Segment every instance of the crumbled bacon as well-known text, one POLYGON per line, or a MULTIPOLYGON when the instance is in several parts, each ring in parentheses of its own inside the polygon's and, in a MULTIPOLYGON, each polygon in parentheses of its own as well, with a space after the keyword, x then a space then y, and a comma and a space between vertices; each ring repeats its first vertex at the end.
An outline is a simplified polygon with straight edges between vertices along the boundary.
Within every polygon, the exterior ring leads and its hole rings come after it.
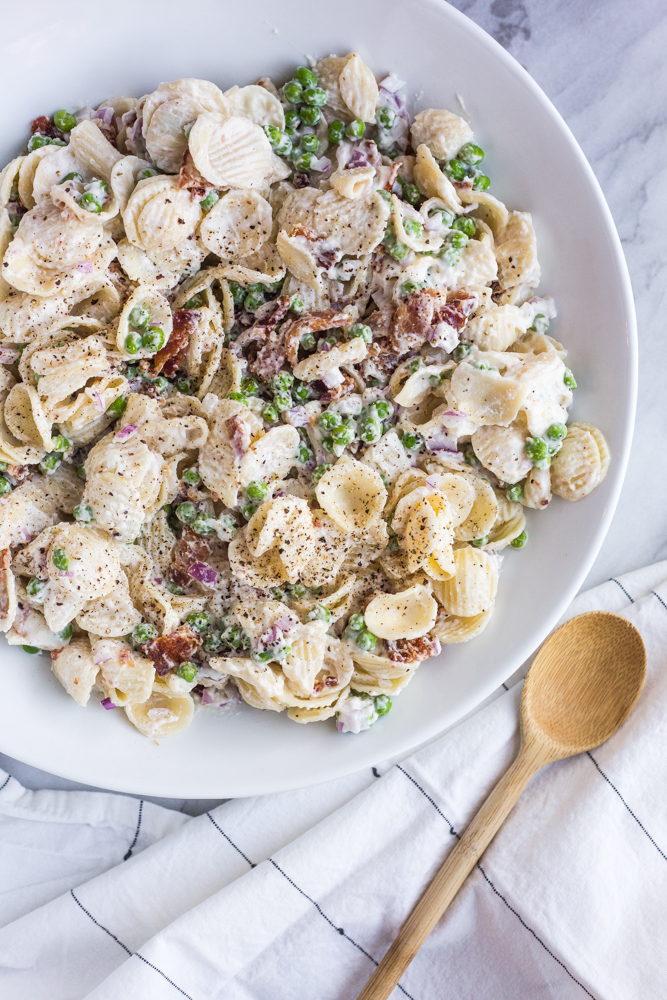
POLYGON ((278 329, 278 325, 285 317, 289 309, 290 300, 288 296, 281 296, 276 300, 276 307, 272 314, 255 323, 237 339, 235 346, 253 341, 259 341, 263 342, 254 359, 250 361, 249 369, 263 381, 267 381, 283 367, 286 357, 284 328, 278 329))
POLYGON ((201 314, 198 310, 188 309, 178 309, 173 314, 173 329, 167 344, 154 355, 152 369, 154 374, 164 373, 166 377, 171 378, 176 374, 186 354, 190 338, 201 318, 201 314))
POLYGON ((325 689, 335 688, 339 683, 338 678, 334 675, 327 675, 316 680, 313 686, 313 695, 318 695, 325 689))
POLYGON ((320 401, 324 403, 338 400, 348 395, 357 389, 357 385, 353 378, 346 376, 340 384, 332 388, 328 389, 320 395, 320 401))
POLYGON ((174 632, 168 635, 153 639, 144 644, 143 651, 146 656, 153 661, 157 675, 163 676, 183 662, 190 660, 202 642, 202 637, 187 625, 182 625, 174 632))
POLYGON ((236 415, 226 420, 224 424, 226 430, 234 453, 237 458, 241 458, 247 452, 251 442, 251 435, 248 422, 242 419, 241 415, 236 415))
POLYGON ((32 121, 31 126, 31 135, 38 133, 53 138, 62 138, 62 133, 57 127, 52 119, 45 116, 39 116, 32 121))
POLYGON ((11 573, 10 569, 11 559, 11 553, 9 547, 0 551, 0 618, 5 618, 9 612, 10 606, 10 601, 9 590, 11 573))
POLYGON ((412 639, 400 639, 388 641, 389 657, 393 662, 402 663, 413 663, 420 662, 434 655, 434 642, 431 636, 427 634, 421 637, 412 639))
POLYGON ((298 189, 311 186, 311 181, 309 175, 306 173, 295 173, 292 179, 293 186, 298 189))
POLYGON ((478 302, 475 294, 458 291, 447 296, 446 304, 437 306, 434 315, 434 325, 440 322, 445 322, 459 333, 466 325, 469 317, 478 302))
POLYGON ((210 546, 204 537, 198 535, 188 527, 184 526, 180 537, 174 548, 172 558, 172 564, 169 572, 171 580, 179 587, 185 588, 192 582, 188 570, 197 562, 207 562, 211 551, 210 546))
POLYGON ((397 309, 392 323, 391 340, 392 346, 399 355, 414 349, 418 349, 424 344, 433 325, 436 311, 446 305, 446 293, 430 288, 411 293, 407 298, 397 309))
POLYGON ((96 118, 92 121, 99 129, 107 140, 115 147, 116 145, 117 133, 116 131, 115 122, 107 122, 102 119, 96 118))
POLYGON ((190 189, 193 195, 197 194, 202 190, 204 193, 212 187, 201 174, 196 167, 189 148, 183 157, 178 177, 178 187, 190 189))
POLYGON ((306 240, 309 245, 309 249, 313 256, 318 266, 328 270, 340 258, 340 248, 336 246, 323 246, 331 238, 318 235, 308 228, 302 225, 296 225, 292 230, 291 237, 300 237, 306 240))
POLYGON ((29 466, 23 465, 17 465, 9 464, 6 471, 8 475, 17 485, 22 483, 29 478, 31 471, 29 466))
POLYGON ((388 378, 393 372, 399 362, 399 356, 392 350, 390 341, 388 337, 379 337, 374 339, 368 347, 366 356, 357 367, 359 373, 364 380, 374 377, 388 378))
POLYGON ((353 319, 349 314, 331 309, 313 312, 300 318, 287 321, 281 331, 284 336, 286 355, 289 362, 294 366, 298 361, 298 352, 301 339, 306 333, 316 333, 336 327, 345 329, 351 325, 353 319))

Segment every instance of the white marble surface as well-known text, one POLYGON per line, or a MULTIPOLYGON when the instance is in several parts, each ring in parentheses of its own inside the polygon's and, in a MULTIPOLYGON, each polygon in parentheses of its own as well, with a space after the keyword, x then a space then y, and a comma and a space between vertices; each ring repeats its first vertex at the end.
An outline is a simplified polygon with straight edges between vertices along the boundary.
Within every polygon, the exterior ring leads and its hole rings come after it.
MULTIPOLYGON (((453 5, 474 20, 510 51, 541 86, 569 124, 598 177, 618 227, 631 274, 638 315, 640 350, 639 402, 634 447, 626 481, 613 525, 585 585, 592 586, 616 575, 667 557, 667 473, 659 459, 658 442, 667 439, 667 371, 663 344, 667 298, 667 283, 661 284, 667 267, 667 109, 667 8, 661 0, 635 0, 631 6, 624 0, 455 0, 453 5)), ((13 760, 0 753, 0 764, 29 788, 85 788, 13 760)), ((194 800, 154 800, 195 815, 213 804, 194 800)))

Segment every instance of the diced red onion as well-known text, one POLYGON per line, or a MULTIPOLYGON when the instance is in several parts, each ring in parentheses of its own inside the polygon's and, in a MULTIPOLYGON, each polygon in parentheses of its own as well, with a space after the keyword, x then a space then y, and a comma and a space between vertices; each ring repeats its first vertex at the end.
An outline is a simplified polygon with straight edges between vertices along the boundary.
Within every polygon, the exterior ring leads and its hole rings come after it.
POLYGON ((389 93, 394 94, 405 86, 406 82, 399 79, 392 73, 385 77, 379 84, 379 88, 389 93))
POLYGON ((138 424, 128 424, 121 428, 115 436, 114 440, 120 442, 127 440, 138 428, 138 424))
POLYGON ((217 572, 207 564, 203 562, 195 562, 189 567, 188 572, 189 576, 207 586, 214 586, 217 584, 218 576, 217 572))
POLYGON ((10 364, 16 361, 20 354, 20 351, 16 348, 8 346, 2 346, 0 349, 0 363, 6 364, 10 364))
POLYGON ((470 415, 462 411, 454 410, 449 410, 442 414, 444 416, 456 418, 465 419, 470 415))
POLYGON ((89 106, 85 106, 75 112, 75 117, 78 123, 79 123, 85 120, 91 120, 97 116, 97 112, 93 108, 89 106))
POLYGON ((323 353, 329 352, 331 350, 331 346, 326 340, 322 340, 318 346, 318 352, 323 353))
POLYGON ((62 578, 73 578, 74 574, 73 571, 63 571, 59 570, 58 572, 58 576, 62 578))
POLYGON ((310 165, 310 170, 323 173, 327 173, 331 168, 331 160, 327 157, 323 156, 323 157, 312 159, 310 165))
POLYGON ((432 642, 432 656, 439 655, 442 650, 442 647, 439 638, 436 636, 434 636, 432 642))
POLYGON ((297 406, 285 412, 285 417, 288 423, 295 427, 299 427, 308 426, 309 420, 307 412, 303 406, 297 406))
POLYGON ((111 107, 104 107, 96 110, 95 117, 103 121, 107 125, 113 125, 115 122, 115 110, 111 107))
POLYGON ((440 477, 429 476, 425 480, 426 485, 433 489, 437 489, 440 484, 440 477))
POLYGON ((110 698, 106 698, 101 701, 102 707, 106 710, 116 709, 114 708, 118 707, 112 702, 110 698))
POLYGON ((101 413, 105 412, 106 408, 103 400, 98 390, 93 390, 92 397, 97 407, 101 413))
POLYGON ((432 452, 442 451, 457 452, 456 443, 444 429, 439 431, 425 442, 427 449, 432 452))
POLYGON ((321 376, 321 380, 327 388, 331 389, 339 385, 344 381, 344 377, 338 368, 336 368, 331 371, 325 373, 321 376))
POLYGON ((344 170, 353 152, 353 147, 351 143, 347 142, 340 142, 336 151, 336 159, 340 170, 344 170))
POLYGON ((87 274, 93 272, 93 266, 91 262, 87 261, 79 261, 76 265, 76 270, 80 273, 87 274))
POLYGON ((278 629, 283 633, 290 631, 298 623, 292 618, 283 614, 274 622, 274 627, 278 629))
POLYGON ((210 694, 207 688, 204 688, 201 695, 201 704, 206 705, 212 704, 215 702, 215 698, 210 694))
POLYGON ((98 666, 99 666, 112 660, 113 658, 106 648, 102 648, 104 649, 97 653, 93 659, 93 663, 98 666))
POLYGON ((122 115, 121 120, 121 124, 127 128, 128 128, 134 124, 137 118, 136 111, 130 110, 122 115))

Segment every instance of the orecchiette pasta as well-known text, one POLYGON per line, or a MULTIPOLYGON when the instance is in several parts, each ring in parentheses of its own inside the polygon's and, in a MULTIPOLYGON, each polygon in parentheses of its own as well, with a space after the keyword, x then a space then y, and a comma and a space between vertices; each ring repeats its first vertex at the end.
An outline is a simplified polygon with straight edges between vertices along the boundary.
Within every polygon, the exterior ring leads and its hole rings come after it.
POLYGON ((361 732, 386 713, 425 659, 481 633, 493 614, 501 558, 525 545, 533 510, 586 496, 605 476, 611 456, 601 431, 587 423, 566 424, 575 384, 563 346, 546 332, 557 313, 552 299, 534 294, 541 275, 531 215, 509 209, 490 192, 483 154, 467 121, 447 109, 419 109, 410 126, 403 85, 393 74, 379 82, 357 52, 326 56, 279 86, 268 79, 227 89, 192 77, 161 84, 149 95, 109 100, 96 109, 35 119, 27 149, 0 172, 0 626, 10 645, 49 652, 52 671, 74 702, 121 710, 142 735, 158 740, 189 726, 196 708, 235 706, 279 712, 300 725, 335 718, 339 732, 361 732))

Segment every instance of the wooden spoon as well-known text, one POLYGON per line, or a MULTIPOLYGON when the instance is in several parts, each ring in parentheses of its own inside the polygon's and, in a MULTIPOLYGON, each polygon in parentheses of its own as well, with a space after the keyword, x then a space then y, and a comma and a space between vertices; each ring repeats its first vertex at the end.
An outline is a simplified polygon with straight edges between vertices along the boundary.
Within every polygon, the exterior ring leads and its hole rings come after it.
POLYGON ((536 656, 524 682, 520 714, 521 743, 517 757, 495 787, 415 907, 357 1000, 386 1000, 416 954, 507 817, 531 777, 546 764, 593 749, 613 735, 629 715, 642 690, 646 673, 646 653, 641 636, 632 624, 620 616, 604 612, 591 612, 567 621, 548 638, 536 656))

